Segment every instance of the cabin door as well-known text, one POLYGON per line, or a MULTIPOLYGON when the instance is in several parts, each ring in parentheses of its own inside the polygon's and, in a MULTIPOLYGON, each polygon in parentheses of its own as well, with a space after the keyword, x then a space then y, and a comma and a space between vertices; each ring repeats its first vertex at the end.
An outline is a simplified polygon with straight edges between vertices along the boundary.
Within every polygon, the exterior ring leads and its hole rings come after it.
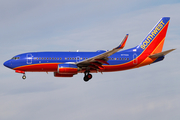
POLYGON ((133 64, 136 65, 138 64, 137 54, 135 52, 133 55, 133 64))
POLYGON ((32 54, 27 54, 27 64, 32 64, 32 54))
POLYGON ((76 57, 76 62, 80 62, 81 61, 81 57, 79 56, 76 57))

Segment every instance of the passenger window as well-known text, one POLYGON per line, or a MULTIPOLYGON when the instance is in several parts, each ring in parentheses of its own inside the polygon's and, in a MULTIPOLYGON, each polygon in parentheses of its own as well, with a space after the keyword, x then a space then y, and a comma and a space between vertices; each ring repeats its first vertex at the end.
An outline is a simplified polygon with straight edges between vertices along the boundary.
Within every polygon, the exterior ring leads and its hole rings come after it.
POLYGON ((61 57, 60 60, 62 59, 61 57))
POLYGON ((129 58, 126 59, 129 60, 129 58))
POLYGON ((121 59, 124 60, 124 58, 121 59))

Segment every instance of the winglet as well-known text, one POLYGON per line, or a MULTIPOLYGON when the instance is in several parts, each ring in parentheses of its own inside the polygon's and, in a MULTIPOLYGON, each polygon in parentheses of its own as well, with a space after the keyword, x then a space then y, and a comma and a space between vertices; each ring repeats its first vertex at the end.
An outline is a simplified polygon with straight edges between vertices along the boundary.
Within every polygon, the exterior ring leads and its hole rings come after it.
POLYGON ((126 34, 126 35, 120 45, 114 49, 123 49, 125 45, 129 34, 126 34))

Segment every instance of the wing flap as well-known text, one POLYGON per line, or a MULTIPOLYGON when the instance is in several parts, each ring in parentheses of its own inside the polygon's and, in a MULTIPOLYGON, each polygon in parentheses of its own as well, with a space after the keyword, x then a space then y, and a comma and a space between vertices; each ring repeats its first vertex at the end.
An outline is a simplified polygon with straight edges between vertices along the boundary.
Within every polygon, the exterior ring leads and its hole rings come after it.
POLYGON ((171 52, 175 50, 176 49, 172 49, 162 52, 154 54, 149 56, 149 58, 156 58, 164 56, 171 52))

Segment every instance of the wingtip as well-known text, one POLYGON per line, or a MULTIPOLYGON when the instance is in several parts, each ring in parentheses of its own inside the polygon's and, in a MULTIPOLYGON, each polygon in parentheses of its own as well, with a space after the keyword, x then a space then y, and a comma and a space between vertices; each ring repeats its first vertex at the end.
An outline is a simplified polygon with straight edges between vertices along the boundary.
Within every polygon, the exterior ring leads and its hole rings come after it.
POLYGON ((116 49, 123 49, 125 45, 129 34, 126 34, 126 35, 121 43, 116 49))

